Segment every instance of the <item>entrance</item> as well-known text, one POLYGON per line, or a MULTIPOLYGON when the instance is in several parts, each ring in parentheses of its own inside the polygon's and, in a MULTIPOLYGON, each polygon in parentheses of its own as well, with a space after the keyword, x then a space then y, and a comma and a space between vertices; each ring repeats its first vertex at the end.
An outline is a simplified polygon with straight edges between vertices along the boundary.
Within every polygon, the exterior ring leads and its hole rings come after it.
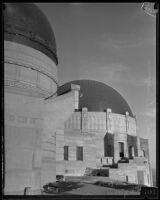
POLYGON ((133 146, 129 146, 129 159, 133 159, 134 155, 134 147, 133 146))
POLYGON ((124 157, 124 143, 123 142, 119 142, 119 153, 120 157, 124 157))

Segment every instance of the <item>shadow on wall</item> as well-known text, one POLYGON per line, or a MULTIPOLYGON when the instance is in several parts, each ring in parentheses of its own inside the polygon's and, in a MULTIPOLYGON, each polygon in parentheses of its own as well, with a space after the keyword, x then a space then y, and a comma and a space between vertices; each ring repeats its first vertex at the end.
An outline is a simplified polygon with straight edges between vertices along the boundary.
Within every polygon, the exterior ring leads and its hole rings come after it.
POLYGON ((137 140, 137 136, 135 136, 127 135, 127 139, 128 149, 128 153, 129 159, 133 159, 133 157, 137 157, 138 155, 137 140))
POLYGON ((104 136, 104 156, 107 157, 114 157, 114 135, 109 133, 105 133, 107 134, 104 136))

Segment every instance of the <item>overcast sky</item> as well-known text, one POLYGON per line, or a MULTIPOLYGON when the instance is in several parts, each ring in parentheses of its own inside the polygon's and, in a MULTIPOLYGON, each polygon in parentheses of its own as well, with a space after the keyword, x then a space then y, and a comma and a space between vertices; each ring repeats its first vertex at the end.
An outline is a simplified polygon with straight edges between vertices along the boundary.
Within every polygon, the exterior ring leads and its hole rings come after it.
POLYGON ((57 52, 59 60, 58 71, 59 85, 72 80, 81 79, 90 79, 100 81, 114 88, 126 99, 137 119, 138 128, 137 133, 140 137, 149 138, 150 158, 153 168, 156 164, 156 80, 156 18, 148 15, 141 10, 141 3, 57 3, 36 3, 38 5, 48 18, 53 28, 55 34, 57 46, 57 52))

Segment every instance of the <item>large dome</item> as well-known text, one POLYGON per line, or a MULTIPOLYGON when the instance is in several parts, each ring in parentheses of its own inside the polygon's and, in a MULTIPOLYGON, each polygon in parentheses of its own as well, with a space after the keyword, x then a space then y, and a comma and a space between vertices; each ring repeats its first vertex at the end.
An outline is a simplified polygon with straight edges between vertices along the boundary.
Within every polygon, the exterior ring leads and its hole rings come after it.
POLYGON ((81 108, 86 107, 88 108, 88 111, 100 111, 102 112, 108 108, 112 109, 112 112, 120 114, 124 114, 129 111, 129 115, 133 118, 133 114, 128 104, 122 96, 115 90, 111 87, 103 83, 91 80, 76 80, 67 83, 59 87, 58 91, 58 95, 61 95, 69 91, 71 87, 71 83, 74 84, 80 85, 80 92, 81 94, 79 100, 79 109, 83 109, 81 108))
POLYGON ((58 64, 58 62, 56 50, 56 44, 54 34, 51 27, 50 23, 42 12, 36 5, 29 3, 5 3, 3 8, 4 12, 4 39, 8 41, 11 41, 19 43, 33 48, 45 54, 49 57, 57 64, 58 64))

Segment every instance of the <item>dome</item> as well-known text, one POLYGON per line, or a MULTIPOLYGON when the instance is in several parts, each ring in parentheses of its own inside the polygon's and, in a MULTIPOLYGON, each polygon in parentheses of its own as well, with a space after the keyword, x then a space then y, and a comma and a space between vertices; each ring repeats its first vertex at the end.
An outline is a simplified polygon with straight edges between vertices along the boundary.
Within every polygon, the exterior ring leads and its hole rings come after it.
POLYGON ((83 109, 81 108, 86 107, 88 108, 88 111, 93 111, 98 112, 96 111, 102 112, 108 108, 112 109, 112 112, 125 115, 125 114, 127 111, 132 118, 133 116, 133 114, 128 104, 125 100, 116 90, 109 86, 103 83, 97 81, 89 80, 77 80, 66 83, 58 88, 58 95, 61 95, 67 92, 71 89, 71 84, 81 85, 80 86, 80 90, 79 105, 79 109, 83 109))
POLYGON ((11 41, 19 43, 33 48, 43 53, 49 57, 57 64, 58 64, 58 62, 56 50, 56 46, 55 37, 50 24, 46 17, 45 16, 39 8, 35 5, 31 3, 5 3, 3 8, 4 14, 4 39, 8 41, 11 41))

